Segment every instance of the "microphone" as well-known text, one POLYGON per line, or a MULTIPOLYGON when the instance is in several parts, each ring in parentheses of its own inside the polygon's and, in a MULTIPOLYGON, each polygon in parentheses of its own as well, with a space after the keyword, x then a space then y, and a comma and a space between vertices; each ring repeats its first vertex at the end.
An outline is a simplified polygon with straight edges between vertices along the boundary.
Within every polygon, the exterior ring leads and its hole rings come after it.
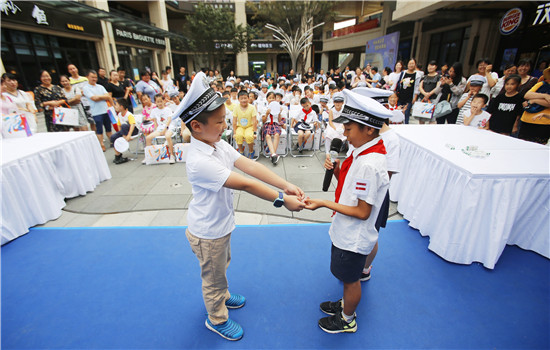
MULTIPOLYGON (((335 138, 331 141, 330 151, 329 154, 330 154, 331 162, 333 163, 333 167, 337 166, 336 165, 336 160, 343 143, 341 139, 335 138)), ((333 169, 326 169, 323 185, 322 191, 327 192, 331 182, 332 177, 334 172, 334 168, 333 169)))

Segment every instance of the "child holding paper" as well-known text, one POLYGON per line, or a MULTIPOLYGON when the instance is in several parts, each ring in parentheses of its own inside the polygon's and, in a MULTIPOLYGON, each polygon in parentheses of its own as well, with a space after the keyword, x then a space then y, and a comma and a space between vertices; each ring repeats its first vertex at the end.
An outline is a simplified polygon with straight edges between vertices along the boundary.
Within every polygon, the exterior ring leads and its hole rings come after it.
POLYGON ((277 153, 277 146, 279 145, 279 141, 281 133, 281 126, 284 127, 284 123, 281 118, 281 113, 282 111, 280 103, 275 100, 275 95, 273 92, 269 92, 266 97, 268 104, 267 110, 265 115, 263 116, 262 121, 264 124, 264 137, 268 146, 271 156, 272 165, 276 165, 280 158, 280 157, 277 153))

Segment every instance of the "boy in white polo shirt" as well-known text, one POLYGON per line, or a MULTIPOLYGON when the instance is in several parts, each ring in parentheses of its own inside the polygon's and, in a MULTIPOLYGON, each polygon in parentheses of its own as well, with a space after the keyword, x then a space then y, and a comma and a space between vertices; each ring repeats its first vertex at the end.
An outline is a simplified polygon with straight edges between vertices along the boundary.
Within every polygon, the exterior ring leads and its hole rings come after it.
POLYGON ((243 335, 242 327, 228 317, 228 308, 239 308, 245 305, 245 298, 237 294, 229 293, 226 272, 231 258, 230 245, 231 232, 235 229, 233 202, 233 190, 243 190, 266 200, 273 201, 275 207, 285 206, 289 210, 299 211, 306 205, 302 202, 304 195, 303 191, 280 177, 261 164, 244 157, 225 141, 221 141, 221 136, 226 129, 225 98, 219 96, 207 85, 205 73, 200 72, 195 77, 190 88, 175 113, 175 117, 180 117, 192 134, 186 162, 187 175, 192 187, 193 198, 189 205, 187 237, 193 251, 198 258, 201 269, 203 299, 208 313, 205 323, 206 327, 228 340, 240 340, 243 335), (245 173, 284 191, 278 192, 260 182, 233 171, 234 166, 245 173))
MULTIPOLYGON (((331 316, 320 319, 318 323, 321 329, 329 333, 353 332, 357 330, 355 310, 361 299, 361 288, 360 279, 367 257, 377 243, 378 235, 375 223, 389 185, 389 180, 386 164, 386 151, 379 131, 385 121, 391 114, 382 105, 370 98, 347 90, 343 90, 346 103, 339 118, 334 119, 335 123, 344 123, 344 134, 351 145, 355 148, 351 154, 343 163, 341 168, 337 165, 333 172, 338 179, 338 185, 335 194, 335 201, 306 198, 306 208, 314 210, 320 207, 325 207, 336 211, 329 232, 332 241, 331 260, 331 273, 344 283, 343 298, 335 302, 323 302, 320 306, 322 311, 331 316)), ((328 158, 324 164, 327 169, 334 167, 328 158)))

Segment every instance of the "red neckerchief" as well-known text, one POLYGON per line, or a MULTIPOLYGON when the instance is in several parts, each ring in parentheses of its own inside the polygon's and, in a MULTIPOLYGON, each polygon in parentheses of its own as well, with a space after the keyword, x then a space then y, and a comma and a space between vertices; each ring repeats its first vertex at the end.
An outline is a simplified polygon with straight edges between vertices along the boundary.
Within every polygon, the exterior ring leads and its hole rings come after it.
POLYGON ((304 118, 304 122, 307 123, 307 120, 308 114, 312 112, 312 108, 309 109, 309 111, 306 111, 306 110, 302 108, 302 112, 303 111, 305 115, 304 118))
POLYGON ((271 122, 270 120, 270 125, 274 124, 273 123, 273 116, 271 113, 269 114, 270 118, 271 122))
MULTIPOLYGON (((347 173, 352 165, 353 159, 353 153, 342 163, 339 174, 338 179, 338 183, 335 194, 335 202, 338 204, 342 190, 347 173)), ((376 153, 385 154, 387 153, 382 139, 380 139, 376 144, 366 149, 360 153, 357 157, 370 153, 376 153)))

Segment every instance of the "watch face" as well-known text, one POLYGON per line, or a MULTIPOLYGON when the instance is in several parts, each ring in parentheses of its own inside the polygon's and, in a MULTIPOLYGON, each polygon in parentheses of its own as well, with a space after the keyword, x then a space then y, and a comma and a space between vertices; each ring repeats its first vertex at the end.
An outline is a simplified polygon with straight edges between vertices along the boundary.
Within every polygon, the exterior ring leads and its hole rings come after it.
POLYGON ((274 202, 274 206, 278 208, 283 206, 284 202, 285 201, 279 198, 277 198, 274 202))

